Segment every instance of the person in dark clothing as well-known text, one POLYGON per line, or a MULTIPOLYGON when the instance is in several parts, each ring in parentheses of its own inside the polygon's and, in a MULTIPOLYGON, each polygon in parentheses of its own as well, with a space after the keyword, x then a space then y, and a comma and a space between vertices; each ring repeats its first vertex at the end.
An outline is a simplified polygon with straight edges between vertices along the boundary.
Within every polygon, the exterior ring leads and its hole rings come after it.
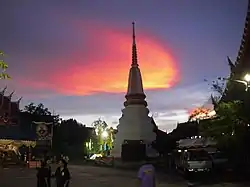
POLYGON ((47 167, 46 167, 48 170, 48 176, 47 181, 48 187, 51 187, 51 174, 52 176, 51 170, 51 166, 49 161, 47 159, 46 165, 47 163, 47 167))
POLYGON ((67 167, 67 162, 65 160, 61 159, 59 162, 59 166, 56 170, 55 175, 57 187, 69 187, 70 174, 69 171, 67 167))
POLYGON ((44 162, 41 163, 41 168, 38 169, 37 176, 37 187, 49 187, 48 182, 49 175, 49 171, 47 167, 46 169, 46 163, 44 162))
POLYGON ((4 153, 1 153, 0 151, 0 166, 2 166, 3 168, 4 162, 4 153))
POLYGON ((5 165, 6 159, 7 155, 6 157, 7 153, 4 152, 2 153, 1 164, 3 168, 5 165))

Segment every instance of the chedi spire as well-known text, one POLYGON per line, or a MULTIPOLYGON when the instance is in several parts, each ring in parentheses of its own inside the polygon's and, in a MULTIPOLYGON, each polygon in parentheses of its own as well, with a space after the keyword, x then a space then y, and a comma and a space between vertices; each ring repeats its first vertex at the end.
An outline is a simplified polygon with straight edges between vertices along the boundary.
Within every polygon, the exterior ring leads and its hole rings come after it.
POLYGON ((135 22, 132 23, 133 27, 133 37, 132 52, 132 65, 130 66, 134 67, 138 67, 137 52, 136 44, 135 35, 135 22))
POLYGON ((127 100, 123 103, 125 107, 129 105, 142 105, 147 106, 147 102, 145 100, 146 97, 144 93, 142 79, 141 73, 139 68, 137 54, 137 50, 135 36, 135 24, 133 21, 132 26, 133 24, 132 40, 133 38, 132 45, 132 62, 129 74, 128 87, 127 93, 125 97, 126 99, 127 100))

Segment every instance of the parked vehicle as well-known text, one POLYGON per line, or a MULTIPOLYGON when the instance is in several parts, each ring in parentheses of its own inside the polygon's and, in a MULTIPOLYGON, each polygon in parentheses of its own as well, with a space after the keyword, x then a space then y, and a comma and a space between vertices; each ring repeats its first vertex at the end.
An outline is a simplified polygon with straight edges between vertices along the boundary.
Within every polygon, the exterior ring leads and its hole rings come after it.
POLYGON ((189 149, 185 150, 179 150, 179 153, 181 153, 179 158, 176 159, 176 168, 181 171, 182 171, 186 174, 190 172, 207 172, 211 171, 212 167, 212 161, 210 156, 205 150, 201 149, 189 149))
POLYGON ((221 152, 215 152, 210 154, 213 166, 214 169, 217 170, 223 170, 227 169, 228 162, 228 158, 221 152))
POLYGON ((14 165, 21 164, 21 159, 20 155, 15 152, 12 150, 3 150, 5 151, 0 150, 0 157, 2 165, 14 165))

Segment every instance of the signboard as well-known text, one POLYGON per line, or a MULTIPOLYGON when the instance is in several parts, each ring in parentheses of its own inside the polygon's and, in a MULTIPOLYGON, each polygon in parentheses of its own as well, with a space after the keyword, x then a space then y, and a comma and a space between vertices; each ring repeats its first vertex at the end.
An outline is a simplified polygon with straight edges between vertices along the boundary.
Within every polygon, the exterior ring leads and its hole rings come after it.
POLYGON ((37 140, 47 140, 51 141, 52 140, 53 132, 53 123, 51 122, 52 123, 40 122, 33 122, 33 123, 35 126, 35 128, 37 140))

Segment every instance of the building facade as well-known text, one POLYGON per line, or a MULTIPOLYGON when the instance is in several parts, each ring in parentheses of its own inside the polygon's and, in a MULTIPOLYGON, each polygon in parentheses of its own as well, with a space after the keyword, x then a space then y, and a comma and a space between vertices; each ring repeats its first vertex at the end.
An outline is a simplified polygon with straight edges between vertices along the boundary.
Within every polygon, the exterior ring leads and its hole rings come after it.
POLYGON ((0 151, 5 150, 9 147, 23 147, 21 146, 29 147, 33 147, 36 152, 42 152, 47 151, 51 148, 53 133, 53 128, 54 116, 44 116, 36 115, 26 112, 22 112, 19 107, 21 98, 16 101, 12 101, 12 95, 15 93, 13 92, 9 95, 5 95, 6 87, 0 93, 0 151))

